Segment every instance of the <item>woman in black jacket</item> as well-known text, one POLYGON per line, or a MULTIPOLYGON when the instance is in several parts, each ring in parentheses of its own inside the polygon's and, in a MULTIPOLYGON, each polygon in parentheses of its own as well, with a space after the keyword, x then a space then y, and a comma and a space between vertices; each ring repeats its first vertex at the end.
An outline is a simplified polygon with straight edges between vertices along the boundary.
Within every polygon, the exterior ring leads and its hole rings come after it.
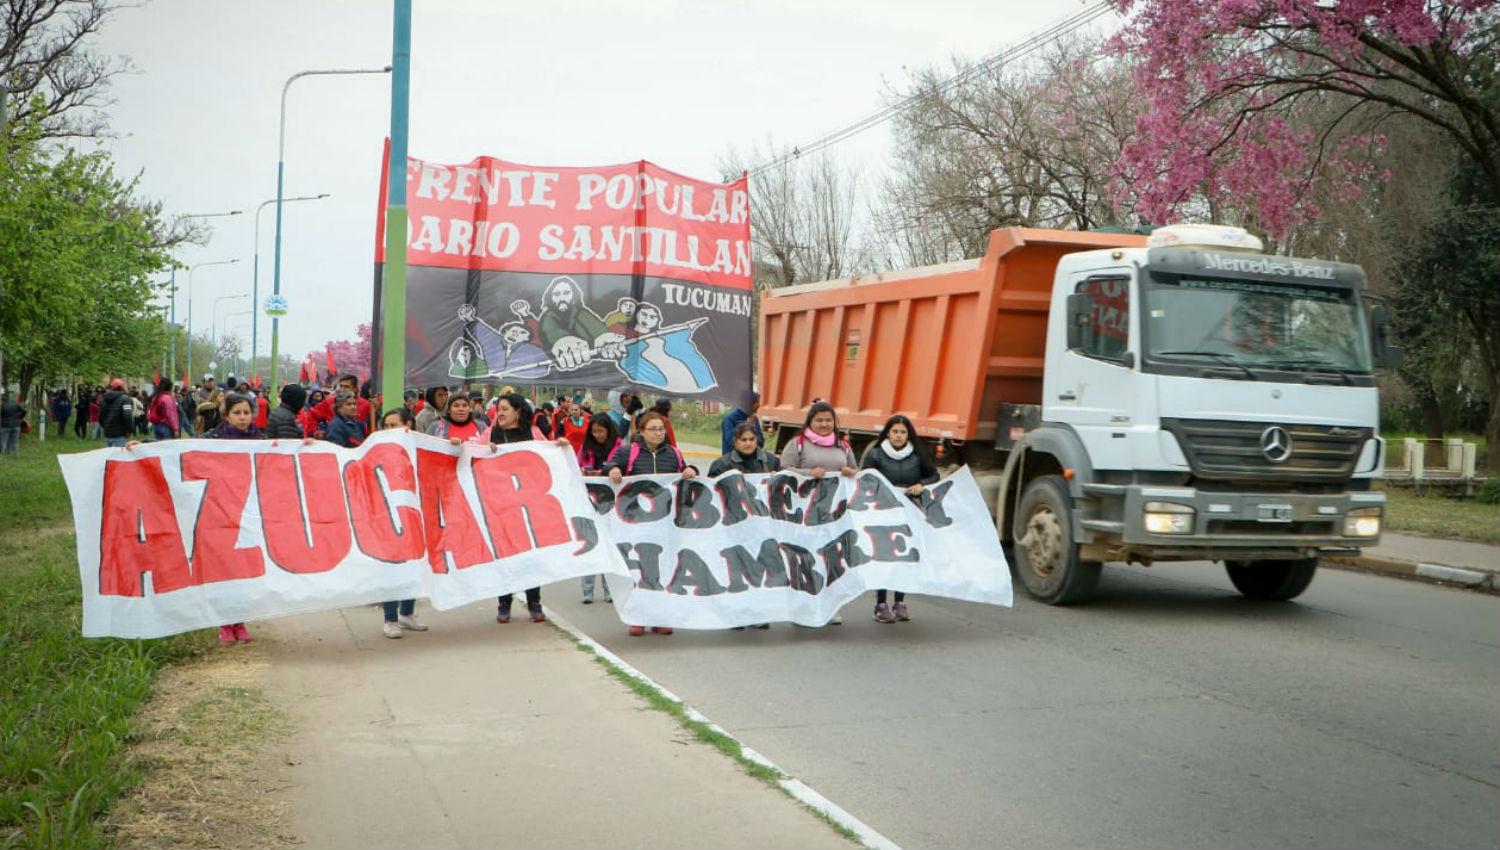
MULTIPOLYGON (((937 482, 940 477, 933 462, 917 438, 915 427, 905 415, 896 414, 886 422, 875 443, 866 451, 861 468, 877 470, 892 484, 901 489, 913 500, 920 496, 926 486, 937 482)), ((910 620, 903 592, 895 591, 895 610, 887 605, 887 590, 879 589, 873 619, 885 624, 910 620)))
POLYGON ((748 474, 777 472, 781 467, 779 459, 763 450, 760 445, 761 433, 756 426, 747 421, 739 424, 732 431, 730 451, 714 461, 710 467, 709 476, 714 477, 736 471, 748 474))

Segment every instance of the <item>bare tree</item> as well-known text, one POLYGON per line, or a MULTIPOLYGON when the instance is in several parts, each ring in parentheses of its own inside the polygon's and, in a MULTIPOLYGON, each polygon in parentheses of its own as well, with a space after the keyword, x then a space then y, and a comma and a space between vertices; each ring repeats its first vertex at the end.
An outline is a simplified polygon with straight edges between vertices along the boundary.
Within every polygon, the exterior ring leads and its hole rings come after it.
POLYGON ((1040 54, 1019 64, 979 66, 956 60, 953 69, 926 68, 913 74, 906 91, 892 92, 892 100, 916 100, 896 118, 896 175, 885 183, 874 214, 895 262, 925 264, 981 254, 990 230, 1011 225, 1082 229, 1135 224, 1132 214, 1115 209, 1113 164, 1120 147, 1133 131, 1134 104, 1128 67, 1100 55, 1098 38, 1080 37, 1051 43, 1040 54))
POLYGON ((0 0, 0 129, 11 123, 24 123, 39 115, 43 138, 92 137, 104 133, 107 124, 101 110, 109 104, 107 93, 111 78, 131 68, 128 58, 102 55, 90 49, 88 45, 121 0, 0 0))
MULTIPOLYGON (((755 253, 758 286, 782 286, 800 282, 832 279, 868 269, 867 254, 857 233, 862 181, 857 171, 825 153, 803 157, 773 148, 763 154, 758 147, 751 150, 750 161, 773 164, 755 170, 750 177, 752 241, 755 253)), ((720 162, 725 173, 738 173, 744 169, 740 157, 732 152, 720 162)))

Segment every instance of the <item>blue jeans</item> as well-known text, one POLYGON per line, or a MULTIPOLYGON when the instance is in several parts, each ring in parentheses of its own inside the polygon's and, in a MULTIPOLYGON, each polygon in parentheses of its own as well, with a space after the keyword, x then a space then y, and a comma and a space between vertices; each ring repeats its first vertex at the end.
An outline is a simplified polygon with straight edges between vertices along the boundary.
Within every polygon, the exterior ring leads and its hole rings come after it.
POLYGON ((19 426, 0 429, 0 454, 9 454, 18 453, 19 441, 21 430, 19 426))
POLYGON ((156 440, 169 440, 175 438, 169 426, 165 423, 157 423, 152 426, 154 435, 156 440))
POLYGON ((121 437, 119 438, 105 438, 104 442, 107 447, 123 447, 127 441, 127 438, 121 437))
POLYGON ((394 601, 382 602, 385 622, 396 622, 398 618, 398 609, 401 616, 411 616, 414 611, 414 599, 409 599, 398 602, 394 601))

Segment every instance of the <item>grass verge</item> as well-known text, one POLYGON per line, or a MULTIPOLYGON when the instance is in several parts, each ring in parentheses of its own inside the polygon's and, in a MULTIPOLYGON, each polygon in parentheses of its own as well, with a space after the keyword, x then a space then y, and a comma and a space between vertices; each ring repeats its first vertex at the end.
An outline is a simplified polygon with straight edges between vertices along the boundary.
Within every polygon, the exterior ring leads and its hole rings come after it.
POLYGON ((1500 505, 1481 503, 1472 499, 1452 498, 1437 492, 1424 493, 1404 488, 1389 487, 1384 490, 1387 498, 1386 527, 1389 531, 1413 533, 1436 537, 1494 543, 1500 542, 1500 505))
POLYGON ((668 696, 651 683, 624 670, 583 642, 574 639, 575 646, 592 657, 610 675, 646 702, 651 708, 667 714, 675 719, 679 725, 701 742, 717 750, 737 763, 744 772, 781 792, 849 841, 860 845, 859 838, 855 833, 826 814, 796 798, 781 783, 789 778, 779 770, 748 757, 741 742, 708 723, 691 717, 685 704, 668 696))
POLYGON ((196 655, 209 645, 202 633, 155 641, 81 638, 81 598, 69 506, 56 459, 57 451, 82 448, 75 440, 38 442, 24 439, 20 454, 0 458, 0 580, 5 588, 5 604, 0 606, 0 803, 0 848, 90 848, 108 845, 101 818, 141 777, 142 765, 125 757, 134 735, 132 718, 151 693, 153 679, 164 666, 196 655))

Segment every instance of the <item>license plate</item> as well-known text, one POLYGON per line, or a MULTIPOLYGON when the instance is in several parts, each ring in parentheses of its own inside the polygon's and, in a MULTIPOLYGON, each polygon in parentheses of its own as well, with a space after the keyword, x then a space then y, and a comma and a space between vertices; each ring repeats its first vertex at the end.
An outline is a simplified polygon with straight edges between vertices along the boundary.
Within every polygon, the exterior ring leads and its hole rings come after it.
POLYGON ((1290 523, 1293 518, 1293 507, 1289 505, 1258 505, 1258 521, 1267 522, 1290 523))

